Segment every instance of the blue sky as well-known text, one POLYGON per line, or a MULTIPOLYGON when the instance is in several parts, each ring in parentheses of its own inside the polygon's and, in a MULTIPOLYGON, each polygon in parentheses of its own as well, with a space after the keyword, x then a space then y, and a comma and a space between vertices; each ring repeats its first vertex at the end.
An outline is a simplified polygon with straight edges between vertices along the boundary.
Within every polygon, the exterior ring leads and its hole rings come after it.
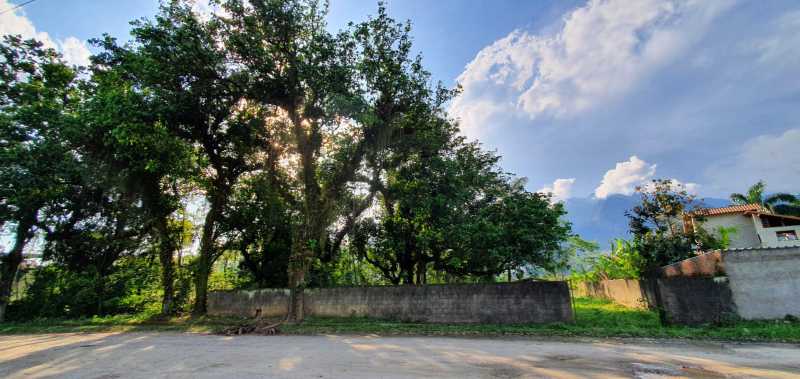
MULTIPOLYGON (((460 119, 465 134, 504 155, 504 169, 529 178, 531 190, 550 190, 560 198, 630 194, 635 186, 655 177, 674 178, 704 196, 726 197, 732 191, 740 192, 759 179, 767 180, 769 191, 800 192, 800 9, 797 1, 659 0, 549 1, 397 0, 387 2, 391 15, 400 20, 411 19, 415 41, 435 79, 450 85, 460 82, 465 91, 449 108, 451 115, 460 119)), ((37 0, 18 11, 0 15, 0 34, 20 33, 45 39, 74 62, 84 62, 88 51, 82 41, 108 33, 125 40, 130 19, 153 16, 158 1, 37 0)), ((338 29, 351 20, 359 21, 376 9, 375 1, 331 0, 330 29, 338 29)), ((0 11, 22 1, 0 0, 0 11)))

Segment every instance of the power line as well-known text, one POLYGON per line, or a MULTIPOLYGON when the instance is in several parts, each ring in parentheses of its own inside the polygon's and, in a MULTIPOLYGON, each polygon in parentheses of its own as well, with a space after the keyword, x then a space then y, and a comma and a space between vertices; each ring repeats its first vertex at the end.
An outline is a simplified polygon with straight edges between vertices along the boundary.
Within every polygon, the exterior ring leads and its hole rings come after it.
POLYGON ((1 11, 0 10, 0 15, 4 14, 8 12, 13 11, 24 6, 33 2, 37 0, 29 0, 27 1, 22 3, 8 9, 1 11))

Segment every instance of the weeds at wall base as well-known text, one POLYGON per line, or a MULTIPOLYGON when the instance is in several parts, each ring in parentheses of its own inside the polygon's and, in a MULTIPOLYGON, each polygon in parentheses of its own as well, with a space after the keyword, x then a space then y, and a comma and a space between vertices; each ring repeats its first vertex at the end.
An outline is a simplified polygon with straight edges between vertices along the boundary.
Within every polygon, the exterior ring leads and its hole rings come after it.
MULTIPOLYGON (((611 338, 662 338, 751 342, 777 342, 800 343, 800 322, 792 320, 758 321, 739 321, 727 320, 717 325, 683 326, 662 326, 655 311, 626 308, 604 300, 576 298, 576 321, 572 323, 507 325, 487 324, 434 324, 410 323, 362 318, 309 318, 301 324, 286 324, 281 326, 281 333, 299 335, 330 334, 351 334, 457 336, 483 337, 526 336, 611 338)), ((241 325, 245 319, 233 317, 174 317, 167 320, 154 319, 153 314, 138 314, 68 320, 64 319, 42 319, 25 322, 0 324, 0 334, 86 332, 181 332, 216 333, 235 325, 241 325)))

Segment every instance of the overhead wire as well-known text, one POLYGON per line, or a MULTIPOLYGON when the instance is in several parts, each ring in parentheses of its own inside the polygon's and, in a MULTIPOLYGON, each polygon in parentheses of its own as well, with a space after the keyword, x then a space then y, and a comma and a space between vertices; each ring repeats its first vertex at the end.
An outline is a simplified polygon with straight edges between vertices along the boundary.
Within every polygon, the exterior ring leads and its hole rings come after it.
POLYGON ((37 0, 28 0, 28 1, 21 3, 10 8, 2 11, 0 11, 0 15, 13 11, 22 7, 35 1, 37 0))

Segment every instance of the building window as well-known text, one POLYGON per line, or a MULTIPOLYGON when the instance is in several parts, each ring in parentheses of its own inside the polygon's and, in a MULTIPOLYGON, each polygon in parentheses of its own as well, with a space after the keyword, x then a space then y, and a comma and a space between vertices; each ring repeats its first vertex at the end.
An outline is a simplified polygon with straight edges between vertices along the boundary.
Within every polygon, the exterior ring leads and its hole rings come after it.
POLYGON ((776 233, 778 242, 779 241, 798 241, 798 236, 795 230, 790 230, 788 231, 777 231, 776 233))

